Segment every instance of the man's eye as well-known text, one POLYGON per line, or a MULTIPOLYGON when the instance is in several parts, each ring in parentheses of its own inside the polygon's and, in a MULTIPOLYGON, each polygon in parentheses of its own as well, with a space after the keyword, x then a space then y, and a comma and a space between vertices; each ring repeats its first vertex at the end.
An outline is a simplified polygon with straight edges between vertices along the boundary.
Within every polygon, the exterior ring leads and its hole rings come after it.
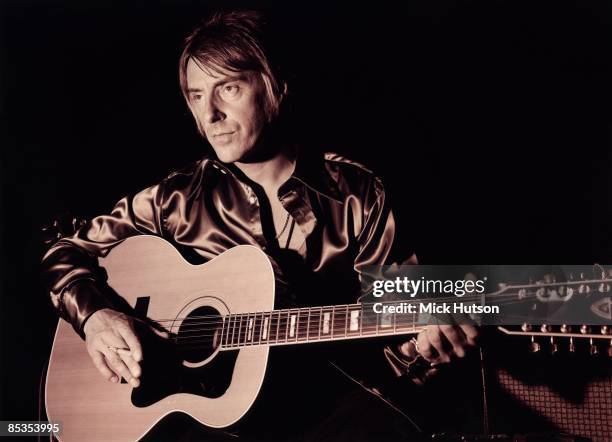
POLYGON ((203 95, 201 94, 192 94, 192 101, 200 101, 202 99, 203 95))
POLYGON ((238 93, 239 89, 239 86, 235 85, 224 85, 221 90, 222 95, 227 98, 231 98, 235 97, 238 93))

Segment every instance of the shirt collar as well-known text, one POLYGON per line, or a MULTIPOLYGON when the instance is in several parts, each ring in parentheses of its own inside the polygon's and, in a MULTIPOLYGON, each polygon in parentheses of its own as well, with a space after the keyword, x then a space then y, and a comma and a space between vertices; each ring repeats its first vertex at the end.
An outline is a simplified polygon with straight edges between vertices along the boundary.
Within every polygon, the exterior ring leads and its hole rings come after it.
POLYGON ((342 201, 339 188, 336 182, 332 177, 327 169, 323 155, 319 153, 315 154, 299 149, 296 161, 296 166, 293 174, 291 178, 300 182, 317 193, 325 197, 341 203, 342 201))
MULTIPOLYGON (((325 197, 333 200, 337 202, 342 203, 340 192, 337 184, 330 174, 326 166, 323 154, 315 154, 307 152, 303 150, 298 150, 295 169, 292 175, 288 181, 282 185, 279 191, 279 195, 286 193, 289 189, 293 181, 298 181, 315 192, 325 197)), ((213 170, 224 175, 230 175, 236 179, 240 180, 234 170, 235 166, 225 164, 213 157, 208 157, 204 159, 204 172, 207 173, 213 170)))

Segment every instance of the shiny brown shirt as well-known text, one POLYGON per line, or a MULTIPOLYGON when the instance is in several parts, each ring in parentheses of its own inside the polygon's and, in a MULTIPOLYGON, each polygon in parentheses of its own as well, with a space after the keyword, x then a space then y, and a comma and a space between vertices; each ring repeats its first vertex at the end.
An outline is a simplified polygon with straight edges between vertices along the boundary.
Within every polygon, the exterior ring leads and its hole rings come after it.
MULTIPOLYGON (((397 243, 396 225, 382 181, 364 166, 335 154, 328 153, 323 156, 299 155, 293 175, 279 188, 278 199, 293 218, 306 239, 299 252, 283 249, 276 241, 268 203, 262 189, 233 166, 224 164, 215 159, 205 158, 185 169, 173 173, 159 183, 120 200, 108 215, 99 216, 88 222, 72 236, 63 238, 52 246, 43 259, 43 278, 54 305, 65 320, 69 321, 81 336, 84 322, 95 311, 113 305, 105 294, 106 288, 105 279, 97 264, 97 257, 104 256, 115 246, 130 236, 148 234, 161 236, 181 250, 190 250, 202 263, 237 245, 248 244, 261 248, 271 259, 278 281, 277 307, 353 303, 360 297, 360 278, 365 266, 386 264, 413 256, 413 252, 408 245, 397 243)), ((385 353, 396 374, 401 374, 402 362, 387 348, 385 353)))

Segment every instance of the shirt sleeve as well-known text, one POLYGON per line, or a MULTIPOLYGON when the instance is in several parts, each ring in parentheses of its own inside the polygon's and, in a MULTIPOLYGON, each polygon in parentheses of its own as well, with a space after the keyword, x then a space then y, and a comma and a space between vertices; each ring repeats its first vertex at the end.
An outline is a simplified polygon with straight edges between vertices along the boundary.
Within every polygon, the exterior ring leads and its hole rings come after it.
POLYGON ((161 183, 133 195, 126 196, 117 203, 108 215, 99 216, 86 223, 71 236, 62 238, 49 249, 42 259, 42 279, 45 290, 50 296, 52 303, 62 318, 71 323, 76 332, 84 339, 83 326, 88 317, 98 310, 114 306, 106 280, 106 276, 98 264, 98 257, 106 256, 111 249, 129 237, 142 234, 163 235, 163 221, 161 213, 163 195, 161 183))

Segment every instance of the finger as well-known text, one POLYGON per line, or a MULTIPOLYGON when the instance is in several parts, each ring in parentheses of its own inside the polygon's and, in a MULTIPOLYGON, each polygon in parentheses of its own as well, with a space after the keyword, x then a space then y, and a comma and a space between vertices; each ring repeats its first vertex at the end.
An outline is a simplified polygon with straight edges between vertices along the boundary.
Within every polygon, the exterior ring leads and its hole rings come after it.
POLYGON ((128 368, 130 376, 125 376, 124 372, 119 373, 129 382, 134 378, 138 378, 141 374, 141 370, 139 365, 133 357, 126 342, 121 336, 117 330, 115 333, 107 333, 102 336, 98 349, 99 352, 100 350, 111 363, 113 369, 118 369, 123 370, 123 366, 128 368))
POLYGON ((457 357, 462 358, 465 356, 465 346, 466 338, 461 328, 455 325, 441 325, 440 330, 443 335, 452 347, 452 351, 457 357))
POLYGON ((448 363, 451 359, 451 355, 449 351, 451 347, 447 340, 445 339, 443 334, 442 334, 438 325, 429 325, 426 329, 427 338, 432 346, 434 347, 438 354, 438 359, 434 362, 443 363, 448 363))
POLYGON ((438 354, 435 349, 428 340, 427 335, 425 331, 418 334, 417 341, 418 351, 424 359, 431 363, 438 359, 438 354))
POLYGON ((138 379, 141 375, 141 368, 139 364, 133 357, 131 352, 124 350, 118 349, 117 353, 121 359, 125 364, 128 368, 132 377, 138 379))
POLYGON ((135 361, 140 362, 143 357, 143 353, 141 344, 132 327, 127 324, 129 323, 123 323, 117 327, 117 330, 127 345, 130 351, 132 357, 135 361))
POLYGON ((415 347, 414 343, 411 341, 407 341, 398 346, 399 353, 411 359, 417 356, 418 354, 415 347))
POLYGON ((434 377, 439 373, 439 369, 435 368, 432 368, 426 371, 424 376, 426 381, 434 377))
POLYGON ((116 383, 119 381, 119 377, 109 368, 103 355, 103 354, 95 350, 91 355, 91 357, 95 366, 104 378, 109 381, 116 383))
POLYGON ((477 346, 478 344, 479 331, 474 325, 468 324, 461 324, 460 326, 466 338, 466 342, 471 346, 477 346))
POLYGON ((112 351, 107 348, 103 353, 105 357, 107 362, 113 370, 121 376, 134 387, 138 387, 140 381, 132 376, 130 370, 118 354, 112 351))

